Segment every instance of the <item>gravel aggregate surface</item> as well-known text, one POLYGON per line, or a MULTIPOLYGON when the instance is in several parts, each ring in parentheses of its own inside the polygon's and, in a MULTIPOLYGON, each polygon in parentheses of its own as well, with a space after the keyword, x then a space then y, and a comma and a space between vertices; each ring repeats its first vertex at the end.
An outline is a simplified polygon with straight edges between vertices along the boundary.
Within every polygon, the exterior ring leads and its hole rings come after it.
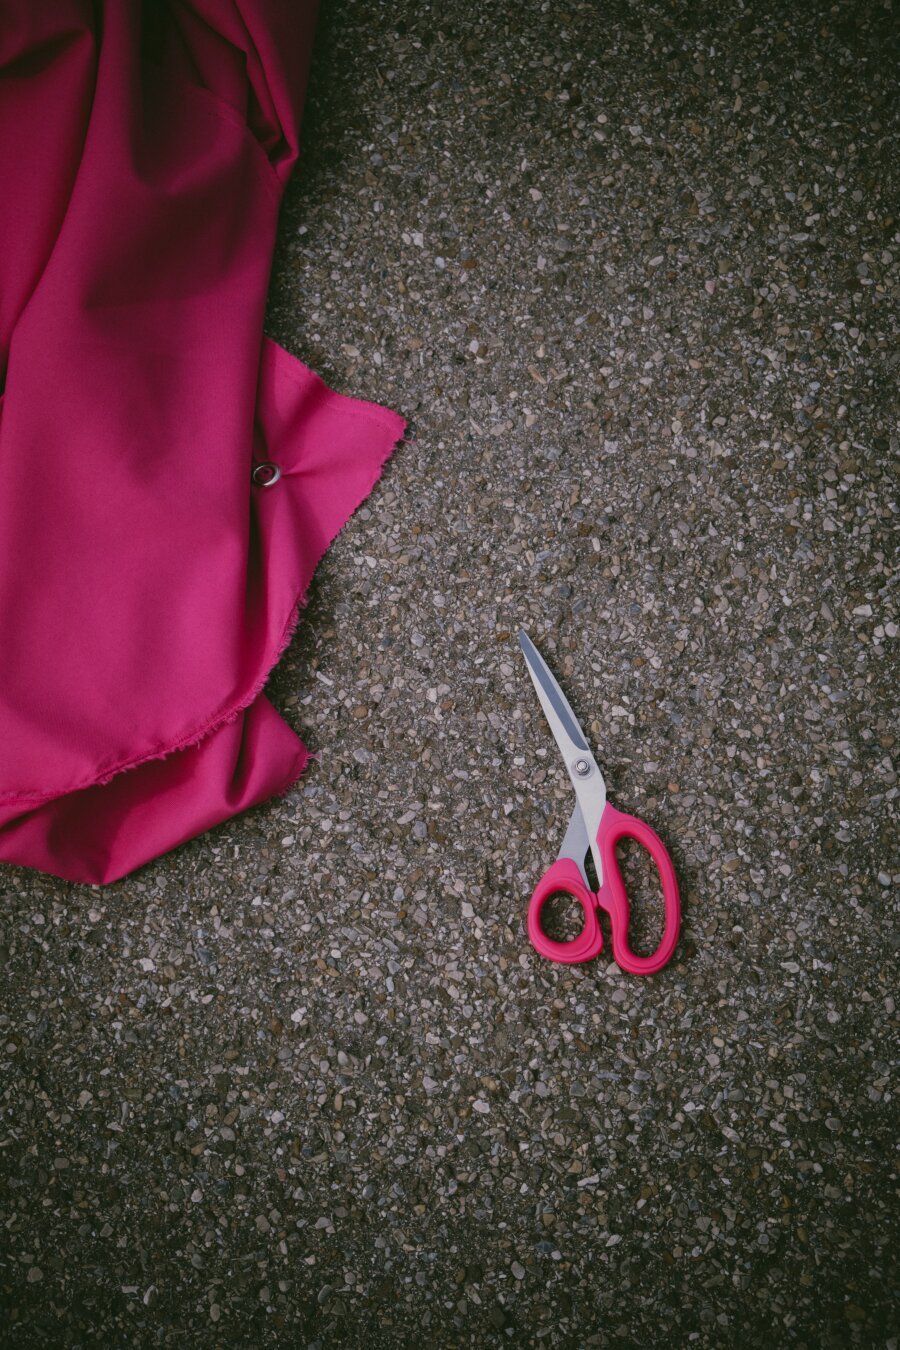
MULTIPOLYGON (((429 3, 331 0, 320 19, 301 167, 285 204, 267 330, 339 389, 396 407, 412 424, 380 482, 320 565, 297 636, 269 684, 276 705, 319 755, 296 788, 107 888, 81 887, 10 867, 0 870, 0 1341, 9 1346, 896 1347, 896 1195, 896 595, 890 589, 896 511, 898 258, 896 16, 889 4, 429 3), (529 895, 564 835, 572 794, 515 641, 520 625, 539 643, 591 738, 615 803, 646 818, 668 842, 683 886, 684 933, 672 965, 649 980, 622 975, 606 955, 584 967, 553 966, 534 955, 523 926, 529 895)), ((649 952, 661 930, 648 869, 628 851, 624 868, 639 895, 636 943, 649 952)))

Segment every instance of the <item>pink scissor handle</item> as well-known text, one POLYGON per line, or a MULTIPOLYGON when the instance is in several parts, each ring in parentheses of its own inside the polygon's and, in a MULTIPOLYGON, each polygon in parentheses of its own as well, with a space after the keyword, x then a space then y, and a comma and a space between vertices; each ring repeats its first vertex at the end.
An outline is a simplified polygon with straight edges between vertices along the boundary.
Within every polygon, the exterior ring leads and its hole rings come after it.
POLYGON ((575 862, 567 857, 554 862, 543 875, 531 898, 527 918, 528 934, 533 946, 540 955, 558 963, 573 964, 589 961, 599 954, 604 943, 598 916, 598 895, 587 887, 575 862), (542 927, 541 920, 543 907, 552 896, 560 893, 569 895, 581 904, 585 914, 585 926, 578 937, 569 942, 558 942, 548 938, 542 927))
POLYGON ((679 889, 673 863, 661 839, 647 824, 638 818, 619 812, 607 802, 601 818, 597 839, 602 864, 603 882, 596 898, 600 905, 610 916, 614 960, 622 970, 637 975, 649 975, 662 969, 671 959, 678 941, 681 916, 679 889), (663 935, 659 946, 651 956, 643 957, 633 953, 628 944, 630 908, 616 854, 616 844, 625 837, 633 838, 649 852, 659 872, 662 887, 665 917, 663 935))

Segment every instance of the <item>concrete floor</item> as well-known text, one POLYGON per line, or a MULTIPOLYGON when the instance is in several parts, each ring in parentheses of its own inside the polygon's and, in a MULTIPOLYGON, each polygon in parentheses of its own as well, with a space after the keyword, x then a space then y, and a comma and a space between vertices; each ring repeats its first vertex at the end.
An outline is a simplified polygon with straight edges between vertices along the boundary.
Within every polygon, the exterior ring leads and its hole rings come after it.
MULTIPOLYGON (((299 635, 271 681, 274 701, 320 756, 298 788, 102 891, 4 868, 2 892, 0 1340, 9 1346, 891 1347, 895 1032, 895 608, 888 588, 896 486, 897 106, 890 6, 881 3, 472 5, 332 0, 321 18, 300 174, 287 196, 268 330, 339 389, 388 404, 409 417, 413 432, 321 566, 299 635), (529 895, 565 831, 571 795, 514 639, 519 625, 531 630, 591 736, 616 804, 645 816, 670 844, 684 890, 685 934, 668 970, 642 981, 607 963, 555 967, 533 954, 523 927, 529 895)), ((660 930, 650 891, 637 919, 645 951, 660 930)), ((648 880, 629 854, 632 885, 648 880)))

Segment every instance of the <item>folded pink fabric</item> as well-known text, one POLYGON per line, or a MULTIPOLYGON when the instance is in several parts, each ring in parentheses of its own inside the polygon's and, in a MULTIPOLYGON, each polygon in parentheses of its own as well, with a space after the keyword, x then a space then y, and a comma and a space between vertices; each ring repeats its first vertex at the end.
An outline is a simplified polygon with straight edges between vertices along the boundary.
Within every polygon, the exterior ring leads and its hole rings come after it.
POLYGON ((77 881, 105 883, 291 784, 306 763, 307 751, 260 692, 290 635, 316 563, 345 521, 369 492, 405 425, 389 410, 333 393, 308 368, 261 335, 280 197, 293 165, 314 17, 313 6, 293 0, 157 0, 142 6, 110 0, 4 0, 0 37, 0 549, 0 859, 77 881), (276 463, 282 476, 269 487, 251 481, 255 465, 276 463))

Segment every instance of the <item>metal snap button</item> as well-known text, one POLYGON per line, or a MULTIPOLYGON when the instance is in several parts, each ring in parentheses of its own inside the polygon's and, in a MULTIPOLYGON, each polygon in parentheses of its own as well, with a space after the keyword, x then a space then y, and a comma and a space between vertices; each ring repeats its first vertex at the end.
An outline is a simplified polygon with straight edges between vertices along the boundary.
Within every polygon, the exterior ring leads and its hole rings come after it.
POLYGON ((252 473, 252 481, 254 485, 265 488, 273 486, 282 476, 281 467, 268 461, 255 466, 252 473))

